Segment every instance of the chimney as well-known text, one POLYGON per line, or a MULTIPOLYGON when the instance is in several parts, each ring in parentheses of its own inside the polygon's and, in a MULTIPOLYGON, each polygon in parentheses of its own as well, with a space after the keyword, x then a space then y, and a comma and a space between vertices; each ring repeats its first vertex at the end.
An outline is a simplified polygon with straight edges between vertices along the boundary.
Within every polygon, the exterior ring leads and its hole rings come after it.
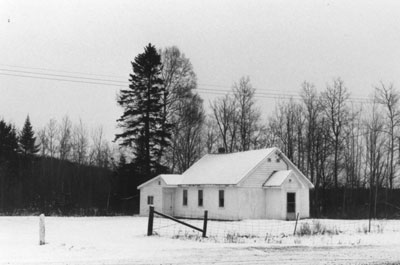
POLYGON ((225 148, 221 147, 218 148, 218 153, 220 154, 224 154, 225 152, 225 148))

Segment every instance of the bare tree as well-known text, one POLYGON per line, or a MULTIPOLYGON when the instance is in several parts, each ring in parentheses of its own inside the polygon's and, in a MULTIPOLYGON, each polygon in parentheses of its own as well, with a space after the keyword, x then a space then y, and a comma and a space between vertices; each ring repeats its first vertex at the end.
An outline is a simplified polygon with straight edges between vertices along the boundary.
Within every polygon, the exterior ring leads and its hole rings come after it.
POLYGON ((68 159, 72 148, 72 123, 68 116, 64 116, 61 122, 58 127, 58 133, 59 131, 58 137, 59 146, 58 144, 59 159, 65 160, 68 159))
POLYGON ((184 171, 200 158, 203 148, 201 140, 202 133, 205 116, 203 108, 202 99, 198 95, 194 95, 192 99, 182 103, 179 109, 179 114, 180 120, 176 122, 173 139, 173 151, 176 162, 177 168, 180 173, 184 171))
POLYGON ((239 141, 238 146, 238 151, 244 151, 248 150, 252 148, 251 143, 253 142, 253 138, 257 137, 258 124, 260 119, 261 114, 258 108, 255 107, 255 90, 251 85, 249 77, 242 77, 239 82, 234 84, 233 89, 233 95, 235 99, 237 108, 236 113, 238 124, 239 141))
POLYGON ((396 136, 398 129, 400 125, 400 95, 398 91, 394 88, 393 84, 385 85, 382 81, 380 86, 375 88, 376 94, 375 92, 376 102, 382 105, 386 113, 385 117, 387 121, 382 129, 388 134, 389 138, 387 149, 388 157, 389 160, 388 165, 388 179, 387 187, 393 190, 393 182, 396 171, 395 154, 395 144, 396 136))
POLYGON ((215 149, 218 148, 219 133, 219 129, 217 124, 215 120, 212 115, 210 115, 206 117, 205 123, 205 127, 203 131, 204 135, 203 136, 205 143, 205 149, 206 153, 211 153, 215 152, 215 149))
POLYGON ((237 134, 238 122, 236 114, 236 103, 233 97, 228 94, 224 97, 215 99, 211 105, 212 112, 218 127, 223 147, 225 151, 230 153, 236 150, 237 140, 237 134))
POLYGON ((88 146, 89 142, 88 138, 88 134, 87 130, 82 121, 83 120, 80 120, 78 125, 76 125, 73 129, 73 134, 72 138, 73 140, 72 151, 72 155, 73 161, 79 164, 85 164, 88 153, 88 146))
POLYGON ((309 175, 311 182, 315 184, 316 176, 315 178, 316 170, 316 159, 317 161, 316 152, 317 147, 316 142, 317 141, 316 136, 318 128, 317 127, 323 111, 320 98, 313 84, 307 82, 303 82, 302 87, 301 96, 304 108, 304 114, 306 126, 306 140, 307 164, 306 168, 305 173, 309 175))
POLYGON ((58 132, 57 121, 54 119, 50 119, 50 120, 46 126, 46 127, 41 130, 40 129, 39 136, 42 146, 42 154, 54 158, 56 154, 57 150, 57 136, 58 132))
POLYGON ((384 152, 384 134, 382 130, 384 126, 383 121, 383 117, 379 113, 375 100, 374 101, 372 111, 368 120, 366 120, 365 124, 366 132, 365 130, 366 144, 366 160, 367 168, 369 176, 369 183, 370 193, 369 198, 370 202, 369 203, 370 207, 369 211, 370 217, 372 217, 373 209, 376 217, 376 208, 378 188, 382 183, 384 172, 385 165, 384 152))
MULTIPOLYGON (((163 121, 162 125, 165 131, 169 125, 171 128, 171 145, 168 149, 165 156, 166 162, 171 171, 175 171, 177 166, 180 172, 190 166, 193 162, 193 153, 189 154, 187 149, 189 143, 197 143, 198 134, 201 134, 201 130, 197 132, 192 131, 193 128, 201 128, 205 118, 194 117, 193 113, 203 113, 203 102, 198 94, 193 93, 197 86, 197 78, 190 60, 175 46, 164 48, 160 52, 163 66, 162 71, 162 76, 164 83, 165 90, 163 96, 163 121), (186 126, 190 123, 192 128, 186 126), (183 162, 182 158, 185 158, 183 162)), ((193 152, 198 153, 197 147, 195 150, 193 152)), ((197 160, 197 155, 194 156, 197 160)))
POLYGON ((347 102, 349 95, 343 81, 339 78, 333 80, 333 86, 328 86, 326 90, 322 94, 322 99, 324 106, 325 114, 330 123, 331 139, 334 151, 333 174, 335 188, 339 187, 338 186, 338 178, 340 171, 340 163, 341 155, 340 150, 342 146, 343 140, 343 136, 344 128, 347 124, 349 119, 349 112, 347 102))

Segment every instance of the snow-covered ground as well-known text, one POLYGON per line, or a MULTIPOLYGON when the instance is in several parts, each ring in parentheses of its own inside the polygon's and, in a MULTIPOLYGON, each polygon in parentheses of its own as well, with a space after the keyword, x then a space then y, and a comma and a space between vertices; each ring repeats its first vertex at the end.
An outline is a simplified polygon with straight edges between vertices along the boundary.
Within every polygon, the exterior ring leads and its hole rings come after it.
MULTIPOLYGON (((46 244, 39 247, 39 217, 31 216, 27 217, 0 217, 0 264, 186 264, 190 263, 203 264, 215 263, 232 264, 262 264, 267 261, 277 264, 322 264, 326 263, 333 264, 335 260, 340 260, 339 264, 347 263, 364 264, 373 262, 400 261, 400 221, 373 221, 373 233, 364 233, 367 220, 318 220, 329 230, 337 229, 338 234, 330 234, 307 236, 293 236, 294 222, 259 220, 247 220, 239 222, 222 222, 212 221, 208 223, 209 239, 202 239, 197 232, 171 223, 163 219, 156 218, 154 225, 157 236, 147 237, 147 218, 141 217, 46 217, 46 244)), ((202 227, 202 221, 188 220, 193 224, 202 227)), ((302 220, 298 226, 303 222, 318 222, 311 220, 302 220)))

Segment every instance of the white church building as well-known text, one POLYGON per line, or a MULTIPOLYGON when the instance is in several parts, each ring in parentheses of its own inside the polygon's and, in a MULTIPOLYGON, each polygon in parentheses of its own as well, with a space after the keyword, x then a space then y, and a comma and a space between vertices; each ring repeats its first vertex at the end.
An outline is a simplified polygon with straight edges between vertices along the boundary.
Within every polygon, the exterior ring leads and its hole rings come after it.
POLYGON ((147 215, 151 204, 157 211, 177 217, 202 218, 204 214, 204 210, 208 210, 210 218, 225 220, 260 219, 279 219, 283 220, 294 219, 298 212, 300 218, 307 218, 310 214, 309 190, 314 186, 285 155, 277 147, 258 150, 233 153, 213 154, 207 154, 194 164, 181 175, 160 175, 138 186, 140 190, 140 215, 147 215))

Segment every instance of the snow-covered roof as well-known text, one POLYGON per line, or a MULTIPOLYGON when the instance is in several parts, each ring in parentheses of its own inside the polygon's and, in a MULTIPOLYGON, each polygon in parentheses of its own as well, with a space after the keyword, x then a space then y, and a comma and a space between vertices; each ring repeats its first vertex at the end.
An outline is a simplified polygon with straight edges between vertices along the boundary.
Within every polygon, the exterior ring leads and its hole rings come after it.
POLYGON ((183 178, 181 185, 205 185, 210 184, 219 185, 233 185, 238 183, 249 174, 251 170, 255 168, 259 163, 277 149, 275 148, 264 149, 234 153, 220 154, 209 154, 203 157, 182 174, 183 178))
POLYGON ((162 174, 158 176, 161 177, 167 185, 175 186, 181 184, 183 176, 179 174, 162 174))
POLYGON ((178 174, 161 174, 151 179, 137 187, 137 189, 139 189, 148 184, 156 180, 161 179, 165 182, 167 186, 171 186, 174 187, 180 184, 182 181, 183 176, 178 174))
POLYGON ((272 174, 263 185, 265 187, 280 187, 288 176, 294 171, 290 170, 283 170, 281 171, 277 171, 272 174))
POLYGON ((315 187, 286 156, 277 148, 264 149, 241 152, 221 154, 209 154, 204 156, 181 175, 173 174, 162 174, 138 186, 138 189, 160 178, 169 186, 174 187, 180 185, 237 185, 243 180, 265 159, 273 153, 278 153, 281 158, 290 166, 291 170, 279 171, 275 173, 264 183, 263 187, 276 187, 281 185, 286 178, 292 173, 295 175, 302 184, 309 188, 315 187))

